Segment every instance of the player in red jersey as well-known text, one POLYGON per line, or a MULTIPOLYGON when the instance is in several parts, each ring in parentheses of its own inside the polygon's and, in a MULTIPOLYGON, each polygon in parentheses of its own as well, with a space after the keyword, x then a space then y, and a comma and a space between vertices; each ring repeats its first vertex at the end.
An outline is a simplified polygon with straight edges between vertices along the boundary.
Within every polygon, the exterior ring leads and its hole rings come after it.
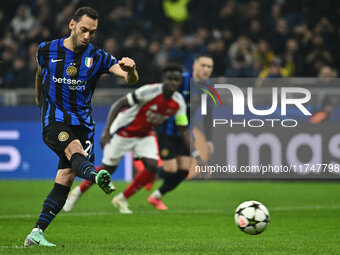
MULTIPOLYGON (((188 119, 186 113, 186 105, 183 96, 177 90, 181 84, 182 80, 182 70, 181 66, 174 64, 169 64, 163 70, 162 83, 143 86, 126 96, 119 99, 111 108, 107 119, 106 126, 101 137, 101 145, 104 149, 104 153, 102 161, 102 167, 112 173, 114 172, 124 154, 132 150, 135 158, 141 158, 145 168, 136 175, 132 183, 121 193, 114 197, 112 204, 118 208, 121 213, 133 213, 128 207, 127 199, 152 179, 154 178, 157 170, 157 164, 159 157, 157 143, 152 133, 153 128, 174 115, 176 124, 181 133, 182 140, 186 146, 190 149, 190 135, 188 127, 188 119)), ((87 182, 72 190, 64 207, 64 211, 70 211, 83 193, 91 185, 87 182)), ((199 154, 196 158, 200 161, 199 154)))

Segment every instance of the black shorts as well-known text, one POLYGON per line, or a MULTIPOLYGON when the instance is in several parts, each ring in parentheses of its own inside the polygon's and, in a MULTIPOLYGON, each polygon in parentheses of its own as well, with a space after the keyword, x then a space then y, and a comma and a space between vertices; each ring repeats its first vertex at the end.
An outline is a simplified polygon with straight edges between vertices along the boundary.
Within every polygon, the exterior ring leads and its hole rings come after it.
POLYGON ((158 140, 160 155, 161 159, 165 159, 164 160, 176 158, 178 156, 190 156, 190 151, 187 147, 183 142, 181 137, 180 136, 176 136, 158 135, 158 140))
POLYGON ((84 149, 88 156, 88 161, 94 162, 94 152, 93 148, 94 144, 94 131, 93 131, 86 127, 78 125, 69 125, 59 122, 53 122, 43 129, 43 140, 46 145, 50 148, 59 156, 59 160, 58 169, 71 168, 71 164, 65 155, 65 150, 68 145, 74 140, 78 139, 81 143, 84 149))

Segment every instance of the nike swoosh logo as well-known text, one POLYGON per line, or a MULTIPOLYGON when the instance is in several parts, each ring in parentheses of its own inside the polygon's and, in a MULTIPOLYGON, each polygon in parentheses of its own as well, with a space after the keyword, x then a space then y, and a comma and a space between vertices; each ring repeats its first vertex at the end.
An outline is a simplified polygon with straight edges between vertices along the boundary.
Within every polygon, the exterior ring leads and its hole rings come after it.
POLYGON ((40 243, 40 241, 36 241, 36 240, 32 238, 31 240, 35 242, 35 243, 39 245, 40 243))
POLYGON ((51 59, 51 61, 52 63, 62 61, 64 59, 51 59))

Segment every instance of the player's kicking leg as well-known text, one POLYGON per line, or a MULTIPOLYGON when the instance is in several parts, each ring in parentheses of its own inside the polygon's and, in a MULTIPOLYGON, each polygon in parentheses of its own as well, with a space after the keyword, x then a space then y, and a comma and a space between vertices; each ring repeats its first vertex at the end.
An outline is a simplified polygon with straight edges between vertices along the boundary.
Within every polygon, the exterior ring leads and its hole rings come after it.
MULTIPOLYGON (((73 210, 74 207, 78 201, 81 197, 83 193, 87 191, 94 183, 86 179, 82 181, 82 183, 78 186, 77 186, 70 192, 68 196, 65 204, 63 208, 63 209, 65 212, 69 212, 73 210)), ((110 182, 109 185, 111 192, 116 190, 112 182, 110 182)), ((100 166, 97 166, 96 169, 99 173, 104 169, 100 166)), ((111 169, 111 167, 105 167, 111 172, 115 169, 111 169)))
POLYGON ((85 156, 79 153, 74 153, 71 158, 70 161, 72 165, 72 169, 74 169, 78 177, 85 179, 97 184, 106 194, 111 194, 115 189, 112 184, 111 181, 111 177, 110 173, 106 170, 103 169, 103 170, 98 173, 93 164, 90 162, 86 160, 85 156))
MULTIPOLYGON (((101 175, 103 171, 107 172, 107 170, 111 173, 113 173, 120 161, 120 160, 127 151, 121 148, 124 148, 124 144, 122 145, 117 135, 114 135, 111 139, 110 143, 107 143, 105 147, 104 147, 102 163, 103 167, 96 167, 96 170, 99 172, 98 175, 101 175), (117 157, 113 160, 111 155, 115 155, 117 157)), ((81 185, 76 187, 71 191, 69 196, 63 209, 68 212, 72 210, 84 192, 90 188, 94 184, 92 183, 97 183, 97 179, 91 181, 85 179, 81 184, 81 185)), ((115 190, 111 180, 108 185, 108 193, 107 193, 105 188, 104 192, 108 194, 110 193, 115 190)), ((104 185, 105 183, 105 178, 98 176, 99 180, 104 180, 104 185)))
POLYGON ((114 191, 116 190, 111 181, 111 177, 110 173, 106 170, 101 170, 97 175, 95 180, 98 185, 106 194, 110 194, 114 191))

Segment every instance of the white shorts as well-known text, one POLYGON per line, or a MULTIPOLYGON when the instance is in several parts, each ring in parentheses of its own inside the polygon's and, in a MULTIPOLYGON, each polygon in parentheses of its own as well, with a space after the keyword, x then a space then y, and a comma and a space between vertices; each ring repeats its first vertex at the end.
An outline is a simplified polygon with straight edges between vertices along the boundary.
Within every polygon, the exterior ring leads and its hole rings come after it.
POLYGON ((158 160, 159 157, 157 144, 155 136, 137 137, 124 137, 114 134, 109 143, 105 145, 104 150, 103 156, 102 163, 109 166, 114 166, 118 165, 122 157, 128 152, 132 151, 134 155, 134 158, 146 158, 158 160))

